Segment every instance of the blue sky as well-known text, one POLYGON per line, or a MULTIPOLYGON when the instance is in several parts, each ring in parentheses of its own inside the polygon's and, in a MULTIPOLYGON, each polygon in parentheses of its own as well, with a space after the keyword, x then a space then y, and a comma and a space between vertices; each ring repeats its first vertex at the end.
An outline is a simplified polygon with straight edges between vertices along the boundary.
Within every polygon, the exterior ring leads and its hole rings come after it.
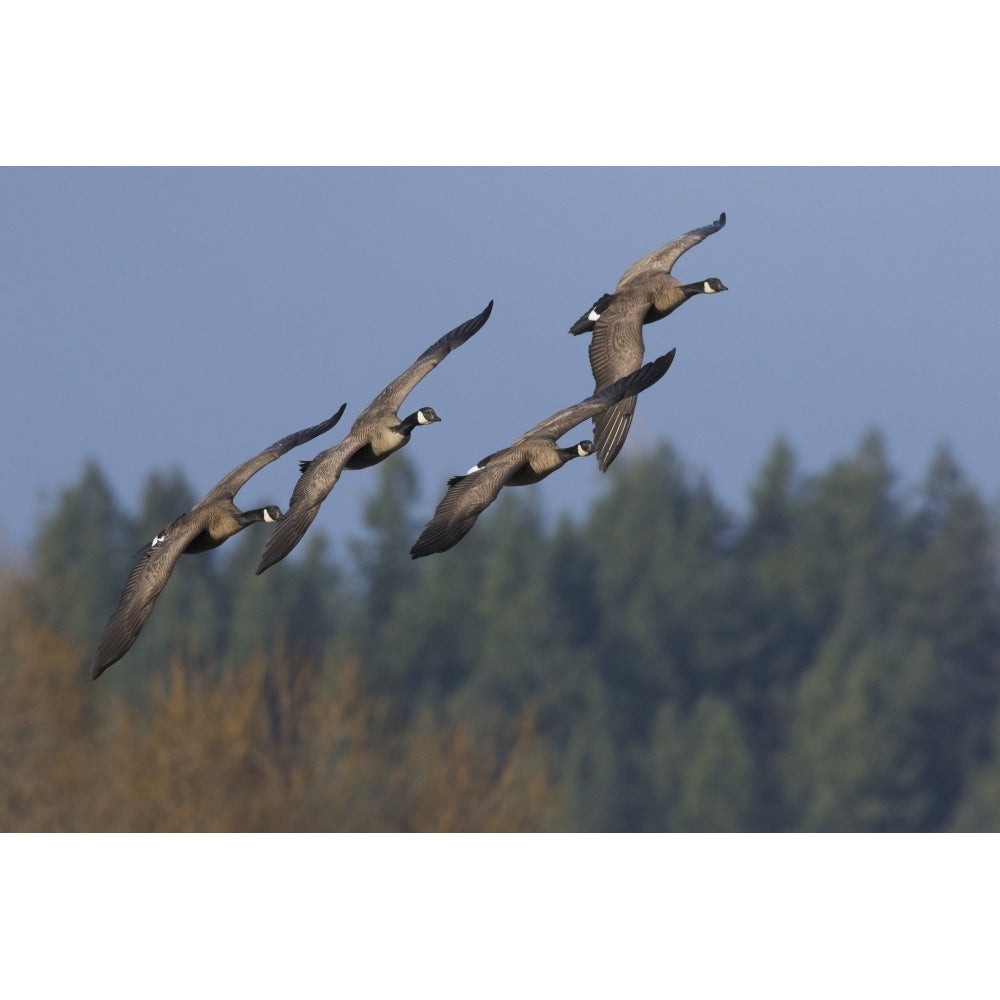
MULTIPOLYGON (((996 440, 1000 235, 1000 173, 993 169, 881 168, 651 168, 9 169, 0 170, 5 239, 0 244, 0 322, 8 348, 0 379, 0 419, 8 432, 0 552, 22 552, 38 521, 91 457, 97 459, 126 509, 135 510, 147 475, 180 466, 199 497, 230 468, 283 434, 319 421, 347 402, 344 422, 316 444, 331 446, 359 409, 439 335, 496 300, 488 325, 419 384, 403 409, 432 404, 444 421, 416 434, 406 453, 420 471, 420 514, 430 514, 447 478, 591 390, 586 337, 570 338, 566 329, 634 260, 677 235, 727 212, 727 227, 683 256, 673 271, 683 281, 719 276, 730 291, 695 299, 646 332, 648 358, 677 346, 677 360, 662 382, 643 397, 623 457, 666 438, 734 511, 745 508, 747 489, 777 434, 789 439, 806 473, 852 451, 867 427, 879 427, 903 482, 917 483, 939 442, 949 443, 964 471, 989 500, 1000 495, 996 440)), ((374 484, 373 472, 347 472, 314 523, 337 545, 358 528, 361 506, 374 484)), ((582 512, 607 484, 593 461, 578 461, 539 486, 546 511, 582 512)), ((313 444, 286 456, 252 479, 237 498, 245 506, 287 502, 299 460, 318 450, 313 444)))

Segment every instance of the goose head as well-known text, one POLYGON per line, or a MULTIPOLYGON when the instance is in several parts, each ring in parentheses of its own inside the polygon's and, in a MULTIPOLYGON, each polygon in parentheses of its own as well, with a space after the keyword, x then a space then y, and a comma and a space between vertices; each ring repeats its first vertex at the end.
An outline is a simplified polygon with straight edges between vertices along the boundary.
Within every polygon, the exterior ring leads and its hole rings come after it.
POLYGON ((245 527, 253 523, 261 521, 268 523, 274 523, 282 520, 284 516, 277 505, 268 505, 261 508, 244 511, 238 519, 241 525, 245 527))
POLYGON ((586 457, 594 453, 595 449, 594 443, 590 440, 585 440, 574 445, 558 449, 562 456, 565 462, 578 457, 586 457))

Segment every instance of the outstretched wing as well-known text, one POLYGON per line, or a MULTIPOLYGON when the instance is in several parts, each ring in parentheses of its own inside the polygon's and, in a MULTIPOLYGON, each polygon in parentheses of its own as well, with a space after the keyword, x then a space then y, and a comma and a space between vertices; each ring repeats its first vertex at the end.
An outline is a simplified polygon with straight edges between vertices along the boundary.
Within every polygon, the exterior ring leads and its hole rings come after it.
POLYGON ((308 428, 294 432, 280 439, 258 454, 235 468, 214 486, 191 510, 196 510, 221 498, 232 499, 239 490, 254 474, 292 449, 317 437, 329 430, 339 421, 346 407, 346 402, 328 420, 308 428))
POLYGON ((622 310, 613 306, 597 320, 588 350, 591 369, 594 376, 596 391, 605 388, 636 369, 642 364, 644 353, 642 322, 645 311, 634 307, 622 310))
MULTIPOLYGON (((634 307, 623 312, 612 307, 597 320, 588 351, 597 391, 608 387, 640 367, 643 359, 644 347, 642 332, 642 314, 634 307)), ((594 418, 594 441, 600 469, 604 471, 624 444, 636 406, 635 395, 623 398, 594 418)))
POLYGON ((726 220, 724 211, 715 222, 692 230, 680 236, 631 265, 620 278, 615 291, 620 290, 638 277, 652 270, 664 270, 669 272, 679 257, 689 249, 724 227, 726 220))
POLYGON ((503 486, 524 462, 524 457, 519 448, 513 446, 490 456, 484 466, 463 476, 453 478, 433 515, 410 550, 411 558, 416 558, 445 551, 457 544, 473 527, 478 517, 497 497, 503 486))
POLYGON ((264 548, 256 572, 257 576, 288 555, 297 545, 316 516, 322 503, 335 486, 349 458, 363 443, 352 431, 338 444, 322 452, 306 464, 293 489, 288 510, 272 532, 264 548))
POLYGON ((453 350, 466 342, 484 325, 491 313, 493 305, 492 299, 485 309, 478 315, 445 334, 419 356, 411 366, 382 390, 356 420, 361 420, 369 410, 390 407, 394 412, 416 385, 453 350))
POLYGON ((271 566, 286 557, 299 542, 315 518, 319 510, 319 505, 299 504, 289 510, 278 524, 265 545, 255 574, 259 575, 271 566))
POLYGON ((134 643, 151 614, 156 601, 170 577, 177 561, 188 545, 200 532, 203 526, 200 519, 188 513, 174 521, 156 541, 145 546, 127 581, 117 606, 108 619, 100 639, 90 674, 92 681, 125 655, 134 643))
POLYGON ((670 367, 677 349, 673 349, 667 353, 627 374, 585 399, 550 416, 517 439, 515 445, 535 436, 545 436, 557 439, 575 426, 589 417, 597 417, 620 402, 633 401, 636 394, 648 388, 660 379, 670 367))

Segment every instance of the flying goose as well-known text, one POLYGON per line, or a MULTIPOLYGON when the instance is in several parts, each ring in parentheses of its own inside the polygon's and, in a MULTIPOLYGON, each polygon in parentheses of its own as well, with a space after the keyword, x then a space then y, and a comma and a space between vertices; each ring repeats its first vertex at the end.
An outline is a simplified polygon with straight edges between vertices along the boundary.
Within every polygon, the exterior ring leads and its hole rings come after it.
POLYGON ((286 515, 270 536, 263 550, 256 573, 260 574, 286 556, 297 545, 316 516, 321 504, 333 489, 344 469, 362 469, 377 464, 408 443, 413 427, 440 421, 432 407, 422 407, 401 420, 397 411, 406 397, 426 375, 453 350, 466 342, 484 325, 492 312, 492 300, 480 314, 447 333, 421 354, 415 362, 376 396, 355 420, 346 437, 338 444, 322 452, 310 461, 300 463, 301 474, 294 488, 286 515))
MULTIPOLYGON (((569 332, 575 335, 593 331, 588 355, 598 391, 641 365, 644 353, 642 325, 664 318, 695 294, 710 294, 727 290, 726 286, 716 277, 684 285, 671 275, 671 268, 682 254, 722 228, 727 220, 723 212, 717 221, 684 234, 630 266, 621 277, 614 292, 601 296, 587 313, 574 323, 569 332)), ((595 441, 600 470, 605 472, 625 442, 636 404, 635 396, 629 396, 594 418, 595 441)))
POLYGON ((235 468, 186 513, 177 518, 135 554, 140 557, 130 574, 118 604, 108 620, 100 640, 90 675, 92 681, 126 654, 138 637, 150 615, 180 556, 214 549, 252 523, 281 521, 282 515, 278 507, 273 505, 241 512, 233 502, 235 495, 254 474, 292 449, 313 439, 329 430, 338 422, 346 407, 346 402, 331 418, 317 425, 289 434, 235 468))
POLYGON ((584 400, 557 412, 522 435, 508 447, 487 456, 463 476, 452 477, 448 482, 448 489, 411 550, 411 558, 416 558, 445 551, 458 543, 471 529, 479 516, 497 497, 504 486, 527 485, 539 482, 572 459, 594 453, 594 444, 588 440, 562 449, 556 444, 559 437, 589 417, 594 417, 624 398, 631 397, 657 382, 671 365, 675 354, 674 349, 584 400))

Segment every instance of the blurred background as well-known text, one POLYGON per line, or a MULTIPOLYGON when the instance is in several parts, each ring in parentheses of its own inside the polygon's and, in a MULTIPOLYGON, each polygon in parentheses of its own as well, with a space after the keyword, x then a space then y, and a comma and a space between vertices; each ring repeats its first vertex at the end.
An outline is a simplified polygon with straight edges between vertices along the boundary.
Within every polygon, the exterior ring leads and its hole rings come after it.
POLYGON ((0 825, 5 830, 985 830, 1000 825, 997 707, 998 652, 996 398, 1000 182, 996 170, 909 168, 6 169, 0 175, 6 238, 0 247, 0 320, 9 346, 0 375, 0 413, 7 436, 0 544, 5 685, 0 825), (605 476, 583 459, 529 490, 507 490, 455 550, 412 563, 407 552, 451 476, 592 389, 586 341, 566 329, 635 259, 724 211, 727 227, 681 257, 673 272, 683 282, 718 276, 730 291, 696 298, 646 331, 647 357, 678 347, 668 376, 641 397, 628 444, 605 476), (252 574, 267 532, 256 524, 214 553, 182 559, 134 649, 93 686, 85 679, 97 638, 126 581, 133 552, 245 457, 348 404, 341 426, 260 472, 236 498, 243 508, 287 502, 301 460, 338 441, 360 409, 441 334, 493 300, 494 313, 482 331, 430 373, 400 410, 431 404, 443 418, 376 470, 344 474, 295 554, 260 578, 252 574))

